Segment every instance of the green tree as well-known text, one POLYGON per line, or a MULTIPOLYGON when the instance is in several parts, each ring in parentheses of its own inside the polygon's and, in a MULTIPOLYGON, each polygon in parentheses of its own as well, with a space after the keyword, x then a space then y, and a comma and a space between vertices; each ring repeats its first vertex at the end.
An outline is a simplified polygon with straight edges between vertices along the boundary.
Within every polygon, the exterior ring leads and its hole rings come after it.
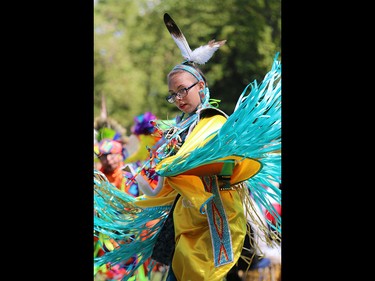
POLYGON ((169 13, 179 26, 186 37, 192 49, 200 46, 212 39, 227 41, 206 65, 201 66, 207 78, 212 98, 221 99, 220 108, 229 114, 232 113, 236 102, 246 85, 255 79, 260 82, 271 66, 273 57, 277 51, 281 53, 281 0, 224 0, 220 1, 208 0, 166 0, 162 1, 150 0, 135 1, 131 0, 99 0, 95 7, 94 38, 94 115, 99 116, 101 95, 106 94, 108 114, 129 129, 132 124, 134 116, 151 110, 159 119, 172 119, 179 111, 164 101, 168 91, 166 77, 173 66, 183 61, 181 53, 164 25, 163 16, 165 12, 169 13))

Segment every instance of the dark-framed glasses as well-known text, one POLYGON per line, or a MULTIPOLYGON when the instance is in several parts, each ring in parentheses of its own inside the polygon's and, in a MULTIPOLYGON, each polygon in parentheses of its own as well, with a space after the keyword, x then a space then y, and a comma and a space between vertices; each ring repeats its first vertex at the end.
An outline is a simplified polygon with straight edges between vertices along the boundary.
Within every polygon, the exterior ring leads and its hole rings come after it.
POLYGON ((167 102, 172 103, 174 103, 177 97, 181 99, 185 97, 187 95, 189 90, 197 84, 198 84, 199 81, 196 82, 190 86, 186 88, 183 88, 177 91, 177 93, 171 92, 170 93, 166 98, 167 102))

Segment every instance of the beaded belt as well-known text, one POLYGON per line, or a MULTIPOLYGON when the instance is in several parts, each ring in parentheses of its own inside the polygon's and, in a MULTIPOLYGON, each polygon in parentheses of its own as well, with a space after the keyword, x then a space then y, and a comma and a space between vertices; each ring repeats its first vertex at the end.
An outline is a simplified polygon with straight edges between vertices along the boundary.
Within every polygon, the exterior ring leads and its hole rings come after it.
POLYGON ((220 190, 232 190, 227 187, 227 183, 224 181, 223 187, 219 187, 218 176, 205 176, 201 178, 203 183, 206 191, 213 194, 213 199, 208 202, 206 206, 206 214, 208 219, 213 249, 214 261, 215 267, 217 267, 233 262, 233 256, 232 241, 228 222, 226 214, 223 205, 220 194, 220 190))

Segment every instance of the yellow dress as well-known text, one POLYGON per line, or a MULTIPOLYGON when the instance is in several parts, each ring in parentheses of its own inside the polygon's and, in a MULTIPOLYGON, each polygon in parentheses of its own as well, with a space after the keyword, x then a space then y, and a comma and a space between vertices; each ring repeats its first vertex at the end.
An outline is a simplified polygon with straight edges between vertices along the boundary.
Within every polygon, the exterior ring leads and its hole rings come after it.
MULTIPOLYGON (((212 241, 206 214, 200 213, 198 206, 192 202, 201 200, 194 200, 197 196, 183 197, 177 202, 173 215, 175 228, 176 245, 172 263, 172 267, 177 280, 181 281, 196 280, 216 280, 221 281, 240 256, 246 232, 246 221, 240 197, 236 190, 230 191, 221 191, 221 197, 227 218, 231 236, 233 253, 233 262, 222 265, 219 267, 215 267, 212 245, 212 241)), ((181 187, 192 190, 203 189, 203 185, 201 179, 196 176, 181 176, 173 179, 170 183, 172 186, 177 183, 181 187)))
MULTIPOLYGON (((141 207, 148 207, 166 205, 170 205, 173 201, 178 192, 182 195, 177 202, 173 214, 176 246, 172 262, 173 271, 178 281, 221 281, 235 264, 240 256, 246 233, 246 222, 240 190, 236 189, 219 191, 225 214, 225 219, 229 227, 231 247, 233 254, 232 261, 215 267, 215 261, 212 238, 206 213, 201 213, 214 194, 206 190, 201 177, 207 175, 216 175, 220 173, 224 160, 232 159, 236 162, 230 182, 235 185, 249 178, 258 172, 261 166, 256 160, 249 159, 243 160, 233 156, 214 163, 186 171, 176 176, 166 177, 163 188, 159 194, 153 197, 144 196, 142 201, 136 203, 141 207)), ((168 157, 159 163, 156 169, 171 162, 174 158, 185 154, 203 144, 202 140, 207 138, 224 124, 226 118, 221 115, 215 115, 200 120, 175 156, 168 157)))

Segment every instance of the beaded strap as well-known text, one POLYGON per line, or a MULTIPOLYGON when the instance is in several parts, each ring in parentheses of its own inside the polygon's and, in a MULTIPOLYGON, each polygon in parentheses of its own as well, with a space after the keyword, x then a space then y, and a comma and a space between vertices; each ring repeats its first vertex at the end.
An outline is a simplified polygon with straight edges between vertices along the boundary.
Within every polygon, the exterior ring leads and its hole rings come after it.
POLYGON ((220 191, 218 183, 217 176, 205 176, 201 178, 203 183, 206 191, 210 192, 214 195, 212 200, 209 201, 206 206, 206 213, 208 220, 212 243, 215 267, 217 267, 233 262, 233 252, 231 236, 228 222, 220 195, 220 191))

